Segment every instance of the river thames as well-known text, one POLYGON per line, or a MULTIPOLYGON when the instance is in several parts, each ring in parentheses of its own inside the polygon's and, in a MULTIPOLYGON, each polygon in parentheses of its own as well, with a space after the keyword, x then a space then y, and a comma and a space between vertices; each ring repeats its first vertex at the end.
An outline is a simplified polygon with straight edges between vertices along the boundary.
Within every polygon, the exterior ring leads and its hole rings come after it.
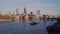
POLYGON ((54 21, 45 21, 45 22, 42 20, 36 20, 40 23, 35 25, 31 25, 29 24, 33 22, 31 21, 29 21, 25 22, 27 21, 17 22, 0 22, 0 34, 48 34, 47 29, 46 31, 46 27, 54 24, 55 23, 56 23, 55 19, 54 21))

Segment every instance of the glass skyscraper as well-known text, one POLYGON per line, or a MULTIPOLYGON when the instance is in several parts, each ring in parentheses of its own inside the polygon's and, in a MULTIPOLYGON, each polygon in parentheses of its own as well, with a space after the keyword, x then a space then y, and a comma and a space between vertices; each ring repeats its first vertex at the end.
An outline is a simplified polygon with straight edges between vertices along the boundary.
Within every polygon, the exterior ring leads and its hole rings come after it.
POLYGON ((25 16, 27 13, 26 12, 26 8, 24 6, 24 10, 25 16))

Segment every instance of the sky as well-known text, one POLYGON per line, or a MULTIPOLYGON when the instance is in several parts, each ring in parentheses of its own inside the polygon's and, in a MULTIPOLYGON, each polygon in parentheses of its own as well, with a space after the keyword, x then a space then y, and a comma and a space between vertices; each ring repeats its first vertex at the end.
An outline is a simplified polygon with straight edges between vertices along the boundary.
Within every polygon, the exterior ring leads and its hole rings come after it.
POLYGON ((14 12, 16 11, 16 8, 18 8, 20 13, 23 13, 24 9, 25 6, 28 14, 30 12, 33 11, 35 15, 36 11, 36 10, 40 10, 41 14, 56 15, 60 15, 60 0, 0 0, 0 12, 4 14, 5 12, 5 14, 9 12, 13 13, 14 12))

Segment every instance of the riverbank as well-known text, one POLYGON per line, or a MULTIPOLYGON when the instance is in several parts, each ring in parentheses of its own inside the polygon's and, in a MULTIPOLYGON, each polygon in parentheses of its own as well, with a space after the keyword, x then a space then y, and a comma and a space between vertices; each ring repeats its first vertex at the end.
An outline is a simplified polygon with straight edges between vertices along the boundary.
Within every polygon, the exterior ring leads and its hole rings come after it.
POLYGON ((10 19, 0 19, 0 22, 11 21, 13 20, 10 19))

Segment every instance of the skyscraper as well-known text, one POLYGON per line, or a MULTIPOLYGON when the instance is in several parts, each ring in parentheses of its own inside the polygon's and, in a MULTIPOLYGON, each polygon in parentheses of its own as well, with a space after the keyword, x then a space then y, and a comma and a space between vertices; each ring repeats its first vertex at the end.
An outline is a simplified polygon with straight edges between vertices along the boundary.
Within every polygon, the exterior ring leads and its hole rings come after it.
POLYGON ((35 16, 36 20, 40 20, 40 15, 41 17, 40 12, 40 10, 36 10, 36 18, 35 16))
POLYGON ((36 14, 39 15, 40 15, 40 10, 36 10, 36 14))
POLYGON ((17 7, 16 12, 18 15, 19 13, 18 8, 17 7))
POLYGON ((26 8, 24 6, 24 10, 25 16, 27 13, 26 12, 26 8))
POLYGON ((14 13, 16 15, 20 14, 19 13, 19 10, 18 7, 14 13))

